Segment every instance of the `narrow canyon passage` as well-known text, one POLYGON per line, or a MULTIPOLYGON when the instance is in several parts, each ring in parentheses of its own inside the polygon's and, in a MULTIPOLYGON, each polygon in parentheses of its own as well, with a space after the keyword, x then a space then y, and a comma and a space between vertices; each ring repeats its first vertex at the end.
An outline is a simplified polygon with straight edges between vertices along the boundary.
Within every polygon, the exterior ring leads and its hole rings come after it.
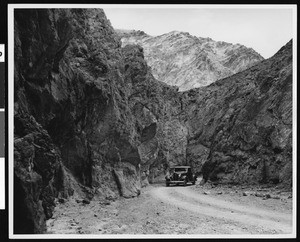
POLYGON ((96 8, 79 9, 75 8, 16 9, 13 15, 14 60, 13 135, 14 140, 13 151, 13 222, 15 234, 128 234, 290 234, 292 224, 292 189, 295 181, 293 135, 294 130, 293 119, 294 108, 293 99, 294 72, 293 53, 294 43, 290 37, 271 58, 265 59, 253 49, 239 44, 233 44, 192 35, 187 32, 174 31, 151 38, 151 47, 147 34, 142 31, 117 31, 110 21, 104 9, 96 8), (164 178, 169 168, 183 165, 191 167, 192 173, 203 178, 206 184, 191 186, 166 186, 164 178), (272 196, 256 196, 254 190, 263 187, 272 190, 272 196), (242 187, 247 185, 250 191, 244 191, 242 187), (250 187, 255 183, 262 187, 250 187), (283 188, 288 194, 282 195, 283 188), (134 38, 146 40, 141 42, 134 38))

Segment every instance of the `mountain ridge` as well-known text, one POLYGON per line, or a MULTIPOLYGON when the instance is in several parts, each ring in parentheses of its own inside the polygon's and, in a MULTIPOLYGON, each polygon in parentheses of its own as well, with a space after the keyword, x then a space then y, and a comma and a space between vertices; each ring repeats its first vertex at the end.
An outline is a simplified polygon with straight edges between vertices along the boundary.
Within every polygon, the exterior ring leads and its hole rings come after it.
POLYGON ((197 37, 192 35, 187 32, 175 31, 156 36, 151 36, 140 30, 123 30, 117 29, 116 32, 120 37, 122 42, 122 46, 129 44, 137 44, 143 47, 146 61, 151 68, 155 78, 170 85, 179 86, 179 91, 183 91, 202 86, 206 86, 219 79, 222 79, 238 72, 246 69, 265 59, 252 49, 239 44, 233 44, 222 41, 215 41, 210 38, 197 37))

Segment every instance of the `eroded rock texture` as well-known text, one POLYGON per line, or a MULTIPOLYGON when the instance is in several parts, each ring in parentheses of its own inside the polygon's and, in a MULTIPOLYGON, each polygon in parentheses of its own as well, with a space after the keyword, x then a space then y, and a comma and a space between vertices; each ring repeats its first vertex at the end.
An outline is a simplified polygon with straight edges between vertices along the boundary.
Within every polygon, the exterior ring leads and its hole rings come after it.
MULTIPOLYGON (((167 156, 168 150, 172 144, 170 138, 187 140, 184 131, 163 135, 169 129, 165 127, 164 122, 175 123, 176 127, 180 127, 180 122, 172 119, 177 109, 176 89, 154 80, 144 59, 142 47, 128 46, 122 49, 120 41, 101 9, 53 9, 51 10, 15 10, 15 17, 15 222, 15 233, 40 233, 45 231, 45 219, 51 217, 56 197, 85 196, 89 199, 99 196, 113 199, 119 196, 132 197, 140 194, 141 183, 140 176, 146 184, 153 165, 164 164, 158 168, 162 174, 172 156, 167 156)), ((179 163, 185 160, 185 149, 182 147, 176 151, 176 158, 179 163)))
POLYGON ((184 93, 182 98, 185 112, 183 116, 189 131, 189 141, 187 149, 187 158, 198 167, 203 164, 202 170, 204 178, 216 181, 230 183, 252 183, 263 182, 282 183, 290 186, 292 181, 292 40, 271 58, 251 68, 225 79, 216 82, 207 87, 188 91, 184 93))
POLYGON ((102 198, 115 199, 121 196, 128 198, 140 195, 141 187, 162 178, 167 167, 179 164, 192 166, 198 174, 203 173, 205 179, 221 182, 278 182, 291 186, 292 148, 292 67, 291 42, 272 58, 224 80, 220 80, 209 86, 180 93, 177 87, 171 87, 153 77, 144 57, 144 51, 140 46, 128 45, 121 48, 120 37, 114 32, 102 9, 25 9, 15 10, 15 14, 14 125, 14 233, 42 233, 46 231, 45 220, 51 217, 57 198, 79 197, 86 200, 102 198))
POLYGON ((263 60, 264 58, 252 49, 239 44, 233 44, 221 41, 215 41, 210 38, 205 38, 193 36, 186 32, 174 31, 158 36, 151 36, 142 31, 130 30, 119 30, 118 28, 117 32, 122 39, 122 45, 133 44, 141 45, 144 49, 146 61, 152 69, 154 77, 170 85, 178 86, 180 91, 185 91, 191 89, 209 85, 215 81, 229 76, 246 69, 263 60))

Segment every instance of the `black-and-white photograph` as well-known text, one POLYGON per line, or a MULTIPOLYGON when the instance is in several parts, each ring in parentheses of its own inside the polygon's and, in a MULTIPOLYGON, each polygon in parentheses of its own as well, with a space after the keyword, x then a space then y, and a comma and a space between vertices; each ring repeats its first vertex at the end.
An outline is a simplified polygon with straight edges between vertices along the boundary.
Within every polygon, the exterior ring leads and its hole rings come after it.
POLYGON ((10 58, 9 106, 12 122, 10 156, 10 238, 17 238, 117 238, 293 238, 296 234, 296 176, 295 172, 296 98, 296 52, 297 5, 141 5, 57 5, 43 6, 10 4, 8 9, 9 41, 8 52, 10 58))

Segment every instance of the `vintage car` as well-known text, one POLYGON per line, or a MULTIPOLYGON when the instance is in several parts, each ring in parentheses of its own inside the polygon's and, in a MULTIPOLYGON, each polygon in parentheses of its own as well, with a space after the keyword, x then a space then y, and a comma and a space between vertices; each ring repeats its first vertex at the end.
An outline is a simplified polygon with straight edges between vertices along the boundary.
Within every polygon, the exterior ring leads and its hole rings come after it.
POLYGON ((169 169, 165 177, 166 181, 166 186, 168 186, 171 184, 178 184, 176 185, 182 184, 186 187, 187 183, 191 183, 194 185, 197 179, 197 177, 193 174, 190 166, 174 166, 169 169))

